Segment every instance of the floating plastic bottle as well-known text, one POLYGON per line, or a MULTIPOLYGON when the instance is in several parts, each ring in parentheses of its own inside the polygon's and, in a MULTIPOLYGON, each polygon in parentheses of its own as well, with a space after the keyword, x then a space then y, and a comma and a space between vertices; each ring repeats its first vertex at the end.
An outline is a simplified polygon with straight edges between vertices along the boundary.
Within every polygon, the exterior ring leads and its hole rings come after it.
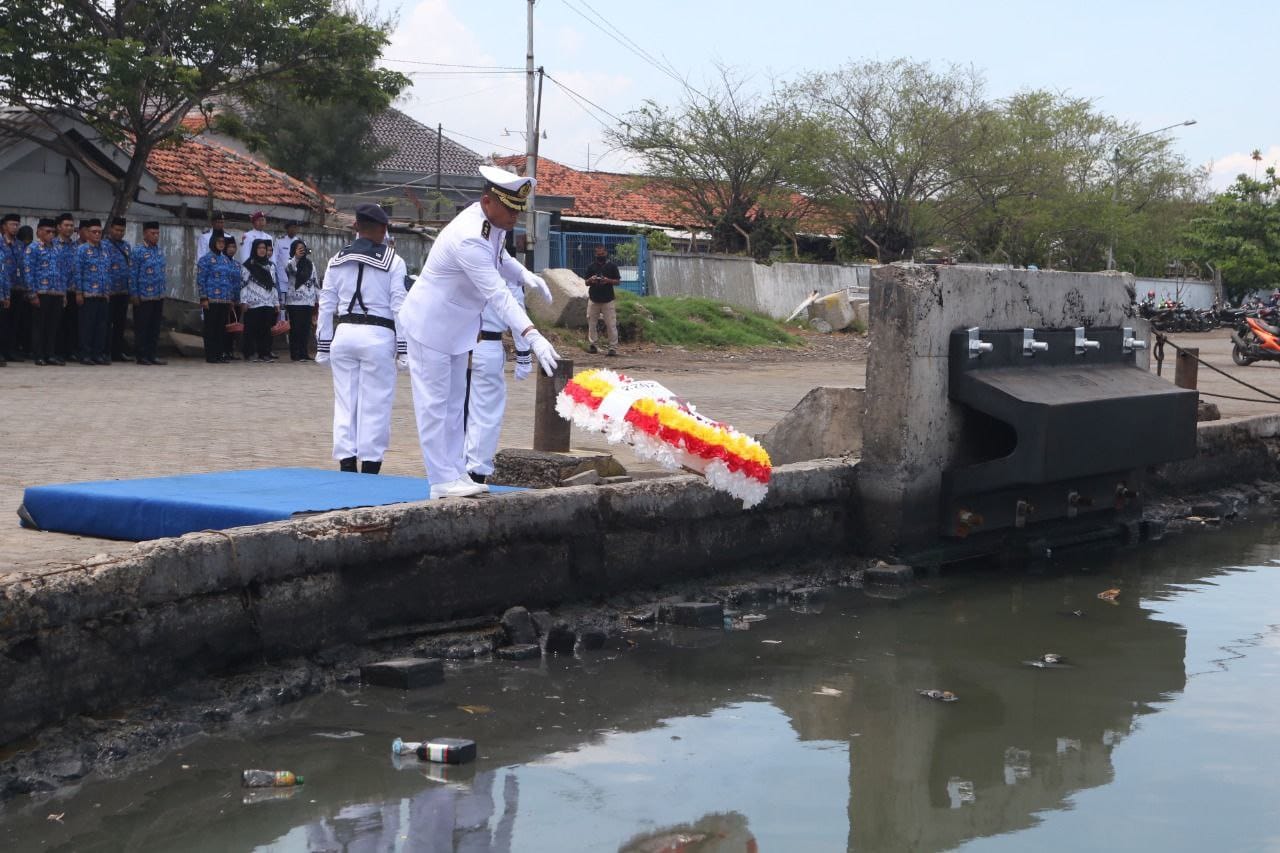
POLYGON ((393 755, 405 755, 415 753, 423 745, 419 742, 407 742, 398 737, 392 742, 392 751, 393 755))
POLYGON ((304 784, 304 777, 297 775, 290 771, 277 771, 254 769, 247 769, 242 772, 242 786, 251 788, 291 787, 304 784))

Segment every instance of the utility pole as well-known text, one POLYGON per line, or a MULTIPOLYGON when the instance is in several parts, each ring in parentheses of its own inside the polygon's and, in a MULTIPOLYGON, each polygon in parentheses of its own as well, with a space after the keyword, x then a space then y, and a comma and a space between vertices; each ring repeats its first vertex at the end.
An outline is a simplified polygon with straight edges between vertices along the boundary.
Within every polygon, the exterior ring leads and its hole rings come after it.
MULTIPOLYGON (((536 178, 537 134, 534 94, 534 76, 535 72, 533 39, 534 29, 534 10, 535 0, 528 0, 527 17, 526 94, 526 161, 525 176, 536 178)), ((534 257, 536 238, 535 188, 529 194, 526 224, 526 251, 525 266, 532 271, 534 267, 534 257)))
POLYGON ((441 179, 442 157, 442 124, 438 123, 437 134, 437 150, 436 165, 435 188, 437 196, 437 209, 439 206, 439 197, 441 194, 441 179))

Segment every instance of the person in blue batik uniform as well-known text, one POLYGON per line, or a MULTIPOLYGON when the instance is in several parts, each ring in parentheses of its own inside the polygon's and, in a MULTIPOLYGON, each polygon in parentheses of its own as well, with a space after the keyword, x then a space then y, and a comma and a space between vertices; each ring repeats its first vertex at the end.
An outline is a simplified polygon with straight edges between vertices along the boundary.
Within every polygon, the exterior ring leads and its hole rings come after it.
POLYGON ((222 231, 214 231, 210 239, 209 252, 202 256, 197 265, 197 289, 203 316, 203 333, 206 363, 224 363, 230 361, 225 355, 227 333, 225 329, 229 311, 239 285, 239 267, 235 260, 225 255, 225 238, 222 231))
POLYGON ((133 305, 136 357, 137 365, 164 365, 165 361, 157 357, 157 347, 165 295, 167 290, 165 256, 159 245, 159 222, 152 221, 143 223, 143 243, 131 250, 129 269, 129 298, 133 305))
POLYGON ((111 289, 109 299, 109 331, 108 336, 111 361, 123 361, 129 358, 125 350, 124 336, 130 301, 130 282, 131 244, 123 238, 127 222, 124 218, 116 217, 111 221, 106 240, 102 241, 110 260, 111 289))
POLYGON ((99 219, 89 219, 84 226, 86 241, 76 248, 72 268, 69 290, 74 292, 79 315, 80 364, 85 365, 107 365, 107 340, 109 328, 109 299, 112 288, 109 251, 102 243, 102 227, 99 219))
POLYGON ((10 305, 5 313, 5 321, 2 334, 3 340, 0 355, 10 361, 24 361, 30 350, 30 317, 31 311, 28 301, 23 269, 26 245, 17 236, 21 223, 19 215, 15 213, 7 213, 0 221, 0 265, 7 267, 10 305))
POLYGON ((54 243, 55 220, 51 219, 40 219, 35 234, 36 238, 27 248, 24 258, 24 276, 27 286, 28 299, 36 316, 33 323, 33 353, 35 366, 64 365, 65 361, 56 353, 57 338, 65 304, 67 283, 61 262, 61 253, 54 243))
POLYGON ((60 360, 76 360, 78 351, 78 307, 70 289, 71 276, 75 249, 78 244, 75 234, 76 229, 74 217, 69 213, 61 213, 55 220, 55 232, 53 243, 58 255, 60 272, 66 287, 66 297, 57 336, 56 351, 60 360))

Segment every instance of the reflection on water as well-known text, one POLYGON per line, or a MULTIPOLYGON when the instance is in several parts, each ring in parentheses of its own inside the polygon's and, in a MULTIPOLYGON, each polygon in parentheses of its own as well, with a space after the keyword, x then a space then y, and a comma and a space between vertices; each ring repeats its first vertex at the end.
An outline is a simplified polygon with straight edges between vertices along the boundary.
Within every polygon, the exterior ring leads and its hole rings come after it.
POLYGON ((638 647, 571 660, 457 667, 444 686, 410 694, 374 689, 332 694, 292 706, 256 730, 201 740, 153 770, 128 779, 91 783, 63 799, 10 812, 0 827, 0 845, 15 850, 507 851, 598 850, 649 851, 1042 849, 1251 849, 1274 844, 1280 791, 1271 776, 1280 759, 1271 710, 1280 700, 1280 614, 1280 528, 1260 523, 1105 558, 1076 559, 1040 573, 985 572, 936 580, 902 601, 840 590, 800 607, 767 608, 768 618, 728 632, 663 628, 634 635, 638 647), (480 760, 460 768, 391 759, 388 743, 395 737, 463 736, 480 743, 480 760), (248 796, 234 785, 245 765, 289 769, 307 775, 302 789, 248 796), (960 700, 944 704, 918 695, 922 689, 950 689, 960 700), (1062 655, 1064 666, 1039 668, 1026 665, 1047 653, 1062 655), (1098 591, 1121 588, 1115 604, 1097 599, 1098 591))

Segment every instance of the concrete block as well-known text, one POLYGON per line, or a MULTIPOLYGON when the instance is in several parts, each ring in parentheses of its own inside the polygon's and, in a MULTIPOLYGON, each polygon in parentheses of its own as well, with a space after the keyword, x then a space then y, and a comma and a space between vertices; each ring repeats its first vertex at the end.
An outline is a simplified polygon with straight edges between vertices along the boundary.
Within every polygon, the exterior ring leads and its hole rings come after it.
POLYGON ((840 331, 850 326, 855 318, 855 313, 849 301, 846 291, 839 291, 817 298, 808 308, 808 315, 811 320, 822 320, 834 331, 840 331))
POLYGON ((191 358, 203 357, 204 353, 203 338, 200 336, 171 330, 169 334, 171 342, 180 355, 191 358))
POLYGON ((720 627, 723 623, 723 605, 719 602, 682 602, 670 604, 664 604, 659 607, 659 621, 690 627, 720 627))
POLYGON ((604 477, 600 480, 602 485, 616 485, 633 481, 632 477, 628 475, 620 475, 616 476, 604 477))
POLYGON ((361 666, 361 680, 364 684, 402 689, 416 689, 441 683, 444 679, 443 664, 440 660, 420 658, 406 658, 371 663, 361 666))
POLYGON ((544 647, 547 653, 554 653, 571 654, 575 647, 577 638, 575 633, 569 625, 562 620, 557 620, 550 627, 545 636, 544 647))
POLYGON ((757 437, 768 453, 774 466, 815 459, 860 454, 862 447, 862 427, 865 389, 820 387, 812 390, 786 415, 765 434, 757 437))
POLYGON ((547 635, 553 623, 552 616, 546 611, 534 611, 529 614, 532 620, 538 637, 542 637, 547 635))
POLYGON ((912 567, 900 564, 887 564, 882 562, 877 565, 869 568, 865 571, 864 579, 867 584, 878 584, 903 586, 913 582, 914 574, 912 567))
POLYGON ((864 331, 868 330, 870 326, 870 317, 869 302, 865 299, 857 299, 851 302, 855 317, 854 324, 859 327, 864 331))
POLYGON ((538 634, 532 618, 526 608, 517 606, 510 608, 504 612, 501 618, 501 625, 508 642, 517 645, 536 643, 538 634))
POLYGON ((496 655, 499 659, 511 661, 521 661, 541 658, 542 652, 541 647, 536 643, 519 644, 501 647, 496 650, 496 655))
POLYGON ((594 469, 590 469, 568 477, 561 481, 560 485, 563 487, 597 485, 602 482, 602 478, 598 472, 594 469))
POLYGON ((622 476, 627 474, 626 470, 611 454, 595 451, 577 451, 555 452, 508 448, 498 450, 494 462, 494 472, 489 478, 489 482, 499 485, 512 485, 530 488, 554 488, 561 485, 565 479, 587 471, 593 471, 601 477, 622 476))
POLYGON ((588 289, 584 281, 570 269, 548 269, 541 273, 552 294, 552 303, 547 303, 539 294, 531 294, 527 300, 526 307, 532 319, 540 325, 552 325, 585 330, 588 289))

